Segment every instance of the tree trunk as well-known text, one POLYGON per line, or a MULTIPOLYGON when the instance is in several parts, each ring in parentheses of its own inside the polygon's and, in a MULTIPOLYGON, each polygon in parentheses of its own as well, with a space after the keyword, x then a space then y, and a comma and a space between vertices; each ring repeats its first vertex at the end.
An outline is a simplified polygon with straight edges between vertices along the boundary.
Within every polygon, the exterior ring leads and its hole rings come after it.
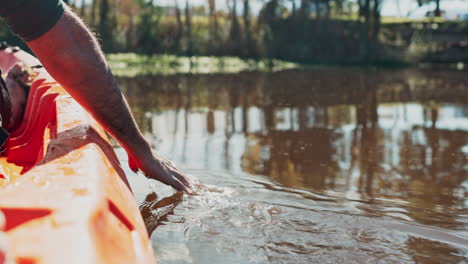
POLYGON ((85 0, 82 0, 81 2, 80 15, 83 19, 85 16, 85 0))
POLYGON ((98 7, 98 0, 92 0, 91 12, 90 16, 90 23, 94 28, 97 25, 96 16, 97 11, 98 7))
POLYGON ((316 11, 315 9, 316 13, 316 19, 320 19, 321 16, 320 11, 320 0, 315 0, 315 7, 316 11))
POLYGON ((190 11, 189 0, 186 0, 185 13, 185 22, 186 32, 187 42, 186 55, 189 56, 193 56, 193 45, 192 32, 191 15, 190 11))
POLYGON ((176 0, 175 1, 175 12, 177 24, 177 29, 175 37, 175 51, 178 55, 179 54, 181 50, 180 50, 183 32, 183 25, 181 11, 178 5, 178 1, 176 0))
POLYGON ((243 20, 244 24, 245 40, 244 50, 243 55, 246 57, 251 57, 253 54, 253 45, 251 27, 250 15, 250 11, 249 0, 244 0, 244 5, 243 20))
POLYGON ((436 4, 436 8, 434 14, 435 17, 441 17, 440 1, 441 0, 435 0, 436 4))
POLYGON ((301 0, 301 4, 299 10, 299 14, 301 18, 308 18, 309 16, 309 10, 310 0, 301 0))
POLYGON ((221 37, 219 35, 219 26, 217 17, 216 12, 216 1, 214 0, 208 0, 209 10, 209 32, 210 36, 209 37, 208 50, 208 54, 211 55, 219 55, 221 41, 221 37))
POLYGON ((233 4, 231 12, 231 25, 230 30, 229 37, 230 55, 236 56, 240 56, 242 55, 240 50, 241 50, 242 43, 240 34, 240 27, 237 15, 237 0, 233 0, 233 4))
POLYGON ((294 17, 296 16, 296 4, 295 0, 290 1, 292 2, 291 11, 291 16, 294 17))
POLYGON ((100 8, 99 13, 99 31, 102 42, 104 52, 105 51, 111 51, 112 49, 112 37, 111 22, 109 18, 110 8, 108 0, 101 0, 100 8))
POLYGON ((330 18, 331 12, 330 4, 329 0, 325 0, 325 17, 326 19, 330 18))
POLYGON ((133 35, 134 27, 134 21, 132 16, 129 17, 130 23, 129 21, 129 26, 126 33, 126 50, 128 51, 133 50, 134 46, 134 42, 132 41, 134 38, 134 33, 133 35))
POLYGON ((362 6, 360 6, 360 14, 363 19, 363 21, 361 21, 361 26, 360 47, 360 57, 359 59, 367 63, 369 60, 369 45, 370 39, 369 41, 370 19, 370 1, 372 0, 364 0, 364 2, 362 6))
POLYGON ((371 50, 371 60, 373 63, 377 59, 379 47, 378 38, 380 31, 380 22, 381 18, 380 14, 381 4, 382 0, 373 0, 373 25, 372 29, 371 50))

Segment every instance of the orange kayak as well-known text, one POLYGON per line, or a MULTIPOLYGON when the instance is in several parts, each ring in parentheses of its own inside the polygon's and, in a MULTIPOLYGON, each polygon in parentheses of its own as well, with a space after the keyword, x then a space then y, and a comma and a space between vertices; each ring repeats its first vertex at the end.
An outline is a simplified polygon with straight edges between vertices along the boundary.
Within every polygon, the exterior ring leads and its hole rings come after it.
MULTIPOLYGON (((30 91, 22 123, 10 136, 5 145, 6 149, 0 158, 0 214, 4 220, 4 225, 0 224, 0 236, 7 240, 6 252, 0 252, 0 257, 5 254, 15 262, 20 264, 107 263, 155 263, 152 247, 142 218, 124 173, 103 129, 61 86, 52 79, 44 69, 34 69, 36 73, 30 91)), ((17 63, 33 66, 40 64, 35 58, 22 51, 14 52, 10 47, 0 52, 0 66, 5 72, 17 63)))

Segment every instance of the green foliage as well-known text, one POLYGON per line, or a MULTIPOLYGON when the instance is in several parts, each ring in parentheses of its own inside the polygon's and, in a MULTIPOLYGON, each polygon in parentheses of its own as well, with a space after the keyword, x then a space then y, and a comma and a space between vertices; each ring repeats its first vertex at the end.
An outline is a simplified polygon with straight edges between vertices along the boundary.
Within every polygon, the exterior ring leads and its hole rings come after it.
MULTIPOLYGON (((258 15, 251 12, 252 0, 227 0, 227 10, 216 9, 216 0, 207 0, 205 5, 191 6, 189 0, 173 0, 174 6, 158 6, 158 0, 103 0, 81 1, 68 1, 93 29, 97 34, 106 53, 133 52, 147 55, 152 58, 156 54, 171 54, 183 56, 226 56, 237 57, 257 63, 265 62, 272 65, 275 59, 310 64, 375 64, 398 59, 385 57, 385 48, 380 44, 392 41, 387 38, 387 34, 393 38, 403 38, 387 31, 381 34, 381 27, 391 28, 395 25, 411 23, 415 26, 433 23, 442 27, 451 24, 440 18, 429 18, 418 21, 401 18, 380 18, 380 11, 382 0, 303 0, 299 1, 281 0, 265 0, 261 2, 262 7, 258 15), (85 6, 79 5, 86 2, 85 6)), ((6 28, 0 24, 0 37, 15 45, 20 45, 21 41, 14 37, 6 28)), ((415 50, 425 53, 429 44, 419 43, 415 50)), ((455 26, 465 33, 467 27, 460 23, 455 26)), ((428 31, 424 25, 423 31, 428 31)))
POLYGON ((277 60, 273 60, 271 65, 270 61, 262 60, 245 60, 235 57, 211 57, 207 56, 189 57, 170 55, 156 55, 150 56, 133 53, 121 53, 117 54, 109 54, 107 58, 114 74, 118 76, 131 76, 154 73, 163 74, 188 73, 204 73, 208 74, 217 73, 236 73, 244 71, 276 71, 301 67, 299 64, 277 60))

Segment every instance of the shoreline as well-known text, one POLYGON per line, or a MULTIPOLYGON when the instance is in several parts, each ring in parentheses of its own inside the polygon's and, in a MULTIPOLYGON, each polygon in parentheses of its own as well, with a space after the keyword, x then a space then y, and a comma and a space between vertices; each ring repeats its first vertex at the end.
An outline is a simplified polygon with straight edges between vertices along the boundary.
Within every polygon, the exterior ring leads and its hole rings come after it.
POLYGON ((162 75, 185 74, 235 74, 243 72, 275 72, 289 70, 303 70, 321 68, 360 68, 393 69, 397 70, 410 68, 421 69, 448 70, 456 70, 460 71, 468 69, 466 63, 410 63, 399 61, 383 61, 373 64, 351 63, 332 63, 328 64, 320 63, 309 63, 305 64, 275 59, 271 60, 265 59, 258 60, 235 57, 194 56, 192 57, 164 54, 146 55, 134 53, 112 53, 106 55, 110 66, 114 74, 121 77, 131 77, 140 75, 155 74, 162 75))

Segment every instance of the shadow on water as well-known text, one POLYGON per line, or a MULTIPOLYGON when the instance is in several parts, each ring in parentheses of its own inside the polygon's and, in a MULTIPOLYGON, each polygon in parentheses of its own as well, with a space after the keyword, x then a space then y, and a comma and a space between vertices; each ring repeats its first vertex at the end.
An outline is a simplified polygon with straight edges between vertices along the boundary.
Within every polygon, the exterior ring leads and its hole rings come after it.
POLYGON ((185 198, 172 194, 160 195, 157 188, 136 187, 136 192, 151 193, 141 207, 150 231, 156 230, 152 236, 157 254, 162 263, 309 263, 465 263, 468 252, 467 204, 468 172, 468 80, 465 72, 449 71, 403 70, 317 69, 288 71, 275 73, 242 73, 238 74, 143 76, 118 79, 119 83, 124 90, 138 122, 157 150, 177 163, 203 183, 198 196, 185 198))

